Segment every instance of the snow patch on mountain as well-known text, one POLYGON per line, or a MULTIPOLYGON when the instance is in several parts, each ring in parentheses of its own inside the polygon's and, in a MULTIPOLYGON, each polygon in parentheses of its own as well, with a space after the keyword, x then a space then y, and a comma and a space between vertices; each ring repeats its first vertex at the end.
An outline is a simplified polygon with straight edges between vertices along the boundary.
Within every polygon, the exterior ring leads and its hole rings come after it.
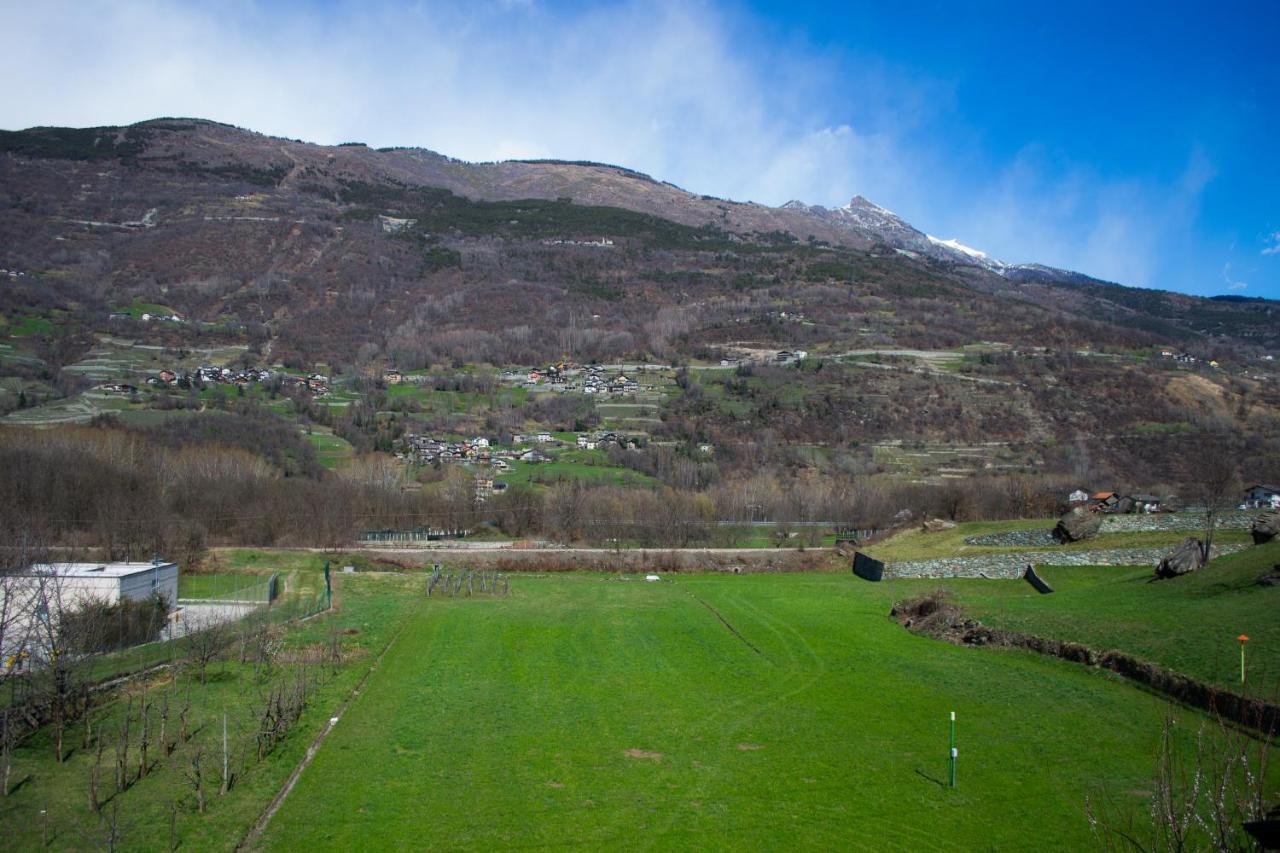
POLYGON ((962 244, 957 239, 943 240, 932 235, 926 235, 929 241, 935 245, 947 248, 984 261, 990 260, 986 253, 962 244))
POLYGON ((816 218, 828 224, 857 233, 913 258, 922 256, 953 263, 981 268, 1016 282, 1046 281, 1077 282, 1090 280, 1087 276, 1038 264, 1009 264, 954 239, 944 239, 923 233, 891 211, 874 203, 859 195, 843 206, 830 208, 819 205, 809 205, 797 200, 787 202, 781 208, 816 218))
POLYGON ((970 261, 990 270, 1003 273, 1004 270, 1012 266, 997 259, 992 258, 984 252, 965 245, 954 239, 945 240, 929 235, 925 235, 931 244, 952 253, 957 253, 970 261))

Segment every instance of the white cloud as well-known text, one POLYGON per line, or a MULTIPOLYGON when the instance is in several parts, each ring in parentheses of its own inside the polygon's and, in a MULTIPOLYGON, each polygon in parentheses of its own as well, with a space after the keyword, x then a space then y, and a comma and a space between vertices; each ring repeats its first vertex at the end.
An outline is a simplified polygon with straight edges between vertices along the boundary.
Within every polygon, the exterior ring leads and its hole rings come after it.
POLYGON ((1242 281, 1235 280, 1231 270, 1231 262, 1225 262, 1222 271, 1222 277, 1228 291, 1237 292, 1245 290, 1249 287, 1249 284, 1242 281))
POLYGON ((1280 231, 1276 231, 1271 234, 1264 237, 1264 242, 1269 244, 1261 250, 1261 255, 1271 255, 1280 254, 1280 231))

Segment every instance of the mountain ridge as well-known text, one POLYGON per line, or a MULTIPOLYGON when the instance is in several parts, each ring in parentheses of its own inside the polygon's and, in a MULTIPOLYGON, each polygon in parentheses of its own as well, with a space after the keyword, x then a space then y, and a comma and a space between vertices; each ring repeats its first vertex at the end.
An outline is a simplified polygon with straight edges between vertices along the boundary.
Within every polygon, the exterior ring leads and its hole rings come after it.
MULTIPOLYGON (((33 127, 18 131, 1 131, 0 150, 11 149, 14 137, 75 132, 119 139, 135 129, 185 134, 184 156, 191 161, 217 168, 237 141, 258 140, 279 145, 277 158, 260 151, 255 161, 272 171, 282 170, 285 181, 301 167, 325 165, 352 178, 386 179, 411 185, 441 187, 469 198, 487 201, 526 198, 570 198, 581 203, 617 206, 695 226, 712 225, 738 233, 786 232, 801 240, 820 241, 862 250, 877 245, 942 261, 984 269, 1016 282, 1112 283, 1082 273, 1036 263, 1007 263, 970 248, 926 234, 887 209, 857 194, 844 207, 830 208, 795 200, 776 207, 700 194, 619 164, 547 158, 468 162, 419 146, 372 147, 358 141, 326 146, 291 138, 270 136, 225 123, 199 118, 154 118, 128 125, 91 128, 33 127), (625 188, 618 181, 640 183, 625 188)), ((173 156, 172 147, 164 137, 152 137, 137 159, 154 161, 173 156)))
MULTIPOLYGON (((485 304, 536 294, 539 316, 557 318, 572 306, 612 320, 620 349, 656 306, 728 305, 747 296, 791 301, 797 312, 817 294, 797 301, 791 292, 814 282, 851 288, 859 319, 833 313, 828 331, 846 339, 854 333, 911 347, 944 344, 965 337, 1028 345, 1045 343, 1034 327, 1070 329, 1066 338, 1093 347, 1132 337, 1132 332, 1103 331, 1097 322, 1140 331, 1144 345, 1208 346, 1221 339, 1262 347, 1280 345, 1280 303, 1224 301, 1117 285, 1044 265, 989 263, 912 227, 892 212, 858 195, 840 209, 794 202, 776 207, 699 195, 619 165, 539 160, 471 164, 421 148, 374 149, 360 143, 326 146, 262 134, 206 120, 161 118, 126 126, 0 131, 0 267, 32 271, 63 287, 74 284, 94 300, 172 302, 186 314, 262 324, 268 337, 291 325, 301 337, 307 313, 322 309, 345 322, 377 323, 375 316, 401 317, 424 298, 459 299, 460 287, 487 294, 485 304), (1008 308, 974 310, 991 298, 1045 312, 1040 319, 1012 325, 1008 308), (571 247, 612 237, 621 252, 588 260, 571 247), (377 294, 372 309, 329 305, 352 289, 377 294), (530 254, 551 255, 539 267, 530 254), (943 315, 950 331, 939 335, 943 315)), ((455 317, 481 325, 523 322, 518 310, 508 317, 478 309, 455 317)), ((350 331, 353 348, 384 332, 376 327, 350 331)), ((724 333, 698 335, 707 342, 724 333)))

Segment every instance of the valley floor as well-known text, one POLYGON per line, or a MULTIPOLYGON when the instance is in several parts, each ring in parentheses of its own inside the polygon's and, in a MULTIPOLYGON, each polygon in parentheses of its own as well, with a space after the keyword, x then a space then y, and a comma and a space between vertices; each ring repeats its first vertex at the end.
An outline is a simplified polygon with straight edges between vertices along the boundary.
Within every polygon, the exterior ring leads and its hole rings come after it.
MULTIPOLYGON (((1150 585, 1148 568, 1046 567, 1042 572, 1059 591, 1042 597, 1023 581, 901 580, 872 584, 843 572, 664 574, 661 581, 586 573, 510 573, 509 595, 427 596, 427 572, 395 569, 372 554, 248 549, 217 551, 210 572, 186 579, 187 590, 209 596, 277 571, 288 580, 286 601, 313 602, 323 589, 323 564, 357 568, 335 574, 335 608, 267 634, 274 662, 255 663, 255 636, 238 630, 204 682, 177 644, 155 644, 99 661, 100 677, 162 662, 173 664, 121 685, 95 702, 91 725, 107 756, 82 747, 78 723, 62 763, 54 763, 48 725, 16 749, 10 794, 0 798, 0 833, 16 847, 168 849, 171 837, 190 849, 486 849, 510 847, 665 849, 1077 849, 1099 846, 1085 810, 1091 800, 1115 821, 1133 816, 1141 833, 1149 810, 1164 723, 1173 718, 1171 745, 1181 760, 1239 735, 1108 672, 1018 650, 960 647, 912 634, 887 616, 894 602, 942 587, 984 623, 1126 651, 1229 688, 1236 632, 1250 634, 1249 693, 1274 698, 1280 683, 1273 614, 1280 589, 1253 582, 1280 557, 1279 543, 1221 558, 1194 576, 1150 585), (295 683, 309 677, 308 704, 289 733, 260 754, 257 714, 266 695, 295 683), (136 732, 141 704, 171 709, 168 735, 154 736, 149 760, 139 753, 136 732), (948 714, 957 712, 958 788, 947 787, 948 714), (232 787, 219 794, 223 714, 229 717, 232 787), (113 755, 124 736, 126 787, 116 792, 113 755), (176 737, 178 708, 190 708, 191 737, 176 737), (201 760, 206 810, 199 811, 192 776, 201 760), (299 766, 297 782, 272 815, 267 808, 299 766), (96 814, 89 805, 95 775, 104 801, 96 814)), ((1280 795, 1280 764, 1272 760, 1264 802, 1280 795)))
POLYGON ((1192 737, 1202 718, 1099 672, 1020 652, 958 648, 911 635, 885 617, 895 590, 839 575, 683 576, 654 583, 583 576, 515 578, 509 599, 422 599, 377 671, 334 730, 266 832, 264 846, 279 849, 537 846, 648 849, 686 848, 1023 849, 1050 842, 1058 848, 1091 845, 1085 802, 1090 796, 1140 810, 1150 792, 1153 760, 1165 713, 1188 724, 1179 737, 1192 737), (959 787, 946 788, 947 715, 958 712, 959 787))

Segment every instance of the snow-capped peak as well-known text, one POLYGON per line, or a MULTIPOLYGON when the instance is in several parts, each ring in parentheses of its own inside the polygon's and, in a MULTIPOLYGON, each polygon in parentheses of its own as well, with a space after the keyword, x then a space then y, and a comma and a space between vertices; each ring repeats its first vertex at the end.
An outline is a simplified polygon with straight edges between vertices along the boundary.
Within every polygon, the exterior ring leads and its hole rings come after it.
POLYGON ((931 235, 926 235, 929 241, 935 245, 942 246, 964 254, 979 260, 988 261, 990 260, 987 254, 981 251, 962 244, 957 239, 943 240, 931 235))
POLYGON ((946 262, 978 267, 1015 281, 1054 279, 1059 280, 1072 279, 1076 274, 1066 271, 1023 264, 1009 264, 953 239, 943 239, 921 232, 895 214, 858 194, 847 204, 836 209, 794 201, 787 202, 782 209, 814 217, 831 226, 855 232, 912 257, 923 256, 946 262))

